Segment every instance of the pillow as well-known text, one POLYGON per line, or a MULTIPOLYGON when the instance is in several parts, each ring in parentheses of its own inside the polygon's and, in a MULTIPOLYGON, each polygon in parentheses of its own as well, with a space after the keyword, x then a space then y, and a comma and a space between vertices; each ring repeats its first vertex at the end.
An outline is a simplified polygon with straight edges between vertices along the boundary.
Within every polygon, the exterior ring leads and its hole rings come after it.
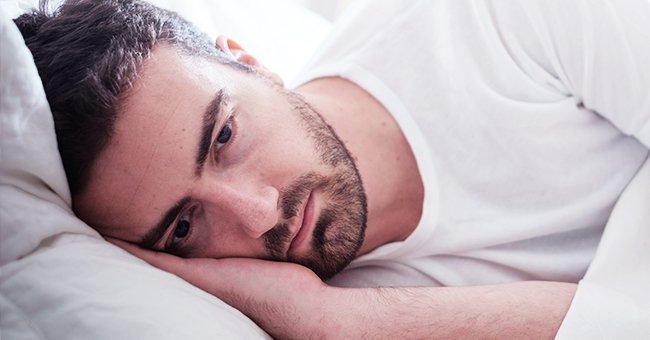
POLYGON ((36 249, 40 242, 58 233, 69 232, 98 236, 94 231, 75 218, 70 209, 71 203, 70 194, 62 164, 58 153, 53 122, 47 101, 36 68, 19 32, 11 20, 3 15, 2 20, 1 41, 2 51, 1 58, 2 68, 0 90, 0 137, 0 202, 1 222, 0 235, 0 265, 22 257, 36 249))
MULTIPOLYGON (((0 145, 0 311, 0 333, 9 339, 59 339, 98 339, 149 338, 161 339, 268 338, 267 334, 237 310, 175 276, 156 269, 105 241, 93 230, 72 214, 69 190, 57 148, 52 119, 38 74, 30 53, 17 29, 4 10, 0 12, 0 145)), ((211 33, 234 32, 229 35, 237 40, 238 29, 245 38, 240 41, 252 51, 257 50, 268 57, 270 67, 285 65, 278 73, 290 77, 304 61, 328 30, 330 24, 289 2, 274 2, 272 6, 263 1, 188 2, 157 1, 190 17, 199 12, 199 26, 211 33), (270 18, 285 18, 285 12, 293 17, 272 23, 270 18)), ((2 7, 16 9, 15 2, 1 1, 2 7)))
POLYGON ((217 1, 207 0, 196 1, 158 0, 148 0, 158 6, 176 11, 184 17, 189 19, 202 30, 215 39, 218 34, 225 34, 237 41, 243 47, 257 57, 266 67, 282 76, 286 84, 290 82, 319 46, 328 33, 331 23, 315 13, 297 5, 295 0, 275 0, 271 1, 257 0, 221 0, 217 1))

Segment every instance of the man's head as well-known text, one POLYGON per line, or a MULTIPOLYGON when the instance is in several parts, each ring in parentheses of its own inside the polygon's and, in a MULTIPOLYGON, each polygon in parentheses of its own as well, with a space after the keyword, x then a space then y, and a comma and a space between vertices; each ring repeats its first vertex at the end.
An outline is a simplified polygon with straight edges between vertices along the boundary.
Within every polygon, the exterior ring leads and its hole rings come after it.
POLYGON ((275 77, 232 40, 220 39, 217 47, 185 21, 174 14, 139 1, 110 0, 106 1, 69 1, 50 17, 42 12, 25 15, 15 20, 33 53, 53 112, 59 146, 73 196, 74 211, 83 219, 105 235, 190 257, 250 257, 292 261, 306 265, 324 278, 333 275, 353 259, 363 240, 366 218, 366 202, 359 174, 346 148, 319 114, 297 94, 284 90, 275 77))

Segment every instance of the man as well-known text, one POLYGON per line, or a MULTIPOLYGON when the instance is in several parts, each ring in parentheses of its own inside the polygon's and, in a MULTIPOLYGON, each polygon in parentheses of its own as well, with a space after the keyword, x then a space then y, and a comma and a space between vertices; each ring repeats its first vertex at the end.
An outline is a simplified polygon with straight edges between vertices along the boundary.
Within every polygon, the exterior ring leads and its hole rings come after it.
POLYGON ((579 281, 590 263, 613 204, 649 154, 650 116, 647 91, 650 82, 648 37, 643 27, 649 8, 642 0, 611 8, 602 4, 455 2, 384 3, 369 10, 363 2, 352 9, 313 60, 294 91, 285 89, 280 79, 234 41, 220 36, 214 48, 180 18, 139 1, 71 1, 51 17, 39 12, 16 19, 37 63, 55 118, 59 146, 73 196, 75 213, 114 242, 164 270, 171 271, 240 309, 273 335, 284 337, 513 337, 553 337, 564 319, 579 281), (359 286, 420 286, 416 288, 344 289, 322 283, 348 267, 330 283, 359 286))

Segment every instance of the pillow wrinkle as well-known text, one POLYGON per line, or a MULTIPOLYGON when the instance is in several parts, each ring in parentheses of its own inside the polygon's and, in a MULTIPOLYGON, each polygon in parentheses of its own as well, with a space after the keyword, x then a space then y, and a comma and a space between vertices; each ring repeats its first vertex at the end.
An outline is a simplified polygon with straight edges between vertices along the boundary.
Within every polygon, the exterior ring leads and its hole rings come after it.
POLYGON ((2 207, 2 215, 0 219, 0 265, 21 258, 37 249, 42 240, 63 231, 73 230, 78 232, 87 233, 92 230, 72 215, 70 193, 57 146, 53 119, 33 59, 13 21, 3 11, 0 15, 0 63, 0 135, 0 203, 2 207), (61 216, 65 216, 64 220, 72 220, 74 223, 60 224, 61 216))

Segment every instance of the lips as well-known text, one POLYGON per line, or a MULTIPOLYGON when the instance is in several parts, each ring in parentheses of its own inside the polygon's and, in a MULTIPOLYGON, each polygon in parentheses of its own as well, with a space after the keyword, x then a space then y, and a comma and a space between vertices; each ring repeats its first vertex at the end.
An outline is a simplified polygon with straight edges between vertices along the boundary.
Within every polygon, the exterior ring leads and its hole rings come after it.
POLYGON ((293 235, 293 238, 288 249, 288 253, 292 253, 299 249, 307 240, 313 229, 314 223, 314 196, 312 191, 307 198, 304 205, 301 213, 296 220, 297 227, 293 235))

